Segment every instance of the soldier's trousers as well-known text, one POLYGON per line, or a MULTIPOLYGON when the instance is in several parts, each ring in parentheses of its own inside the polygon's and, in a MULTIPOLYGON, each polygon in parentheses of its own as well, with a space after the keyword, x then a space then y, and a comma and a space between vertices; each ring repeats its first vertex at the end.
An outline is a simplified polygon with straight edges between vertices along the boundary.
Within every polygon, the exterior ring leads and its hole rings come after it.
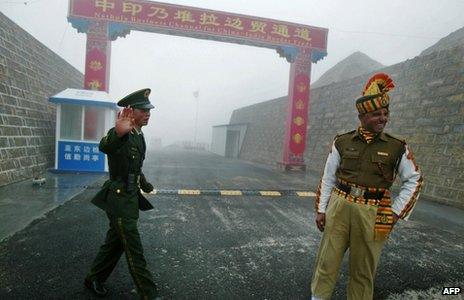
POLYGON ((349 280, 347 290, 347 299, 358 300, 365 300, 373 298, 374 279, 380 255, 385 241, 374 240, 374 229, 377 210, 377 206, 353 203, 332 192, 326 213, 326 223, 316 260, 314 273, 311 285, 312 296, 316 299, 330 299, 337 280, 341 263, 345 252, 349 247, 349 280))
POLYGON ((117 264, 122 254, 125 253, 126 258, 129 270, 141 299, 154 299, 157 295, 157 289, 153 279, 152 275, 148 269, 143 253, 143 249, 139 233, 137 227, 137 219, 121 218, 108 215, 110 222, 110 227, 107 232, 106 238, 97 255, 87 276, 88 280, 96 280, 100 282, 105 282, 117 264))

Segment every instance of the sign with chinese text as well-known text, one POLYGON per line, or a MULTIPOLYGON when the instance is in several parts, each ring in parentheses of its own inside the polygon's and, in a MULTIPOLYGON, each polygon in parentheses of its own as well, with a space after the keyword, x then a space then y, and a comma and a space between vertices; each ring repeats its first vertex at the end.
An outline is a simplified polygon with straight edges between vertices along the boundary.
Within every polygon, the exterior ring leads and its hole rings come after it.
POLYGON ((286 166, 303 166, 307 136, 309 101, 309 90, 311 63, 315 63, 327 55, 327 41, 328 29, 283 21, 186 6, 142 0, 69 0, 68 20, 80 32, 86 32, 87 38, 85 89, 108 90, 109 80, 110 52, 111 41, 126 35, 132 30, 145 31, 242 44, 274 49, 290 63, 289 101, 285 132, 282 163, 286 166))
POLYGON ((219 36, 222 40, 235 42, 239 41, 260 46, 285 45, 290 45, 303 48, 317 48, 325 51, 327 44, 327 29, 305 25, 269 19, 184 6, 147 1, 133 0, 70 0, 69 13, 70 18, 105 20, 110 22, 136 26, 139 31, 143 25, 143 30, 158 32, 166 31, 174 35, 178 33, 187 36, 189 31, 195 37, 219 36))
POLYGON ((61 170, 80 171, 95 172, 105 172, 105 158, 104 153, 99 152, 98 143, 77 142, 65 141, 58 141, 58 169, 61 170))

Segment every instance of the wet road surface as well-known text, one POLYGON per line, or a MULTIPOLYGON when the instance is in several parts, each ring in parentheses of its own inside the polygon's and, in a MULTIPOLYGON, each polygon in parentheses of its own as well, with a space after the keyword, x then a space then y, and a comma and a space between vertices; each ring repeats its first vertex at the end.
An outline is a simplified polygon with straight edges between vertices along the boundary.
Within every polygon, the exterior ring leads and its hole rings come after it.
MULTIPOLYGON (((318 245, 321 236, 313 223, 313 198, 290 197, 198 196, 165 196, 149 195, 149 199, 156 209, 140 213, 139 227, 146 258, 162 295, 168 299, 308 299, 310 292, 309 286, 318 245)), ((104 212, 91 205, 89 200, 96 193, 99 181, 81 194, 38 219, 0 244, 0 299, 94 299, 82 285, 83 279, 105 236, 107 221, 104 212)), ((418 205, 417 212, 409 221, 398 224, 383 251, 376 280, 375 299, 409 299, 420 296, 424 299, 437 298, 442 286, 464 286, 464 234, 461 222, 462 211, 424 202, 418 205)), ((279 173, 270 168, 204 153, 184 152, 149 153, 143 169, 147 177, 157 188, 252 189, 309 189, 315 180, 307 175, 279 173)), ((138 299, 131 291, 134 287, 125 260, 121 260, 107 282, 111 299, 138 299)), ((333 299, 344 299, 347 277, 346 260, 333 299)))

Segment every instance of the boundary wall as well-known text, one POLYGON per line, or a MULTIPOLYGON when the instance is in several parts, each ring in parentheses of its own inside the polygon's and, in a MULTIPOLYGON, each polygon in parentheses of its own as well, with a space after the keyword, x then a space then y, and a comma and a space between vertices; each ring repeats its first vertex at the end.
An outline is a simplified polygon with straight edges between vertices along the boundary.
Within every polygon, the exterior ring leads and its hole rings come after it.
POLYGON ((55 105, 48 102, 48 97, 67 88, 82 88, 83 74, 45 46, 0 12, 0 186, 33 177, 54 165, 56 110, 55 105))
MULTIPOLYGON (((391 93, 391 120, 387 126, 386 131, 407 141, 415 155, 416 160, 423 172, 425 182, 422 194, 434 201, 464 208, 464 46, 458 46, 411 59, 376 71, 389 73, 397 86, 391 93)), ((350 79, 317 88, 311 90, 308 133, 305 160, 309 172, 321 175, 324 167, 325 161, 335 135, 355 129, 359 123, 354 103, 371 74, 367 74, 350 79)), ((286 107, 286 96, 235 110, 229 123, 248 123, 248 130, 239 156, 243 159, 268 164, 275 165, 281 158, 286 107)))

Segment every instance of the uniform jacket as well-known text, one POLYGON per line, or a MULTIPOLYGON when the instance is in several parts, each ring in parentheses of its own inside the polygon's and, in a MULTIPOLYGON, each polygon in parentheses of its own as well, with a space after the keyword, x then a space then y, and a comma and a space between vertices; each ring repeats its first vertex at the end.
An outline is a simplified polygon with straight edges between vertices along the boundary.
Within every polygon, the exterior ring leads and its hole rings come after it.
POLYGON ((353 131, 339 136, 335 140, 335 147, 340 155, 340 166, 336 172, 336 177, 347 182, 366 187, 386 188, 390 188, 394 180, 396 170, 402 156, 405 151, 405 142, 394 137, 382 131, 379 135, 372 143, 368 144, 362 140, 357 131, 353 131))
POLYGON ((109 167, 110 179, 105 182, 102 188, 94 197, 91 201, 98 207, 110 214, 119 217, 134 218, 138 218, 139 210, 149 210, 154 208, 140 192, 140 187, 145 190, 143 186, 148 184, 145 180, 142 171, 143 161, 145 157, 146 147, 143 135, 135 130, 132 131, 121 138, 117 136, 113 127, 104 138, 100 141, 99 148, 101 152, 107 154, 109 167), (132 184, 132 192, 130 189, 129 184, 132 184), (133 173, 132 177, 128 175, 133 173))
POLYGON ((422 184, 422 176, 410 150, 405 142, 386 133, 382 132, 369 144, 362 141, 357 131, 351 131, 335 138, 325 166, 324 173, 319 186, 316 197, 316 210, 320 213, 325 213, 330 194, 339 179, 352 184, 367 187, 390 189, 397 174, 401 181, 401 188, 398 196, 393 199, 391 208, 401 219, 408 219, 418 197, 422 184))

